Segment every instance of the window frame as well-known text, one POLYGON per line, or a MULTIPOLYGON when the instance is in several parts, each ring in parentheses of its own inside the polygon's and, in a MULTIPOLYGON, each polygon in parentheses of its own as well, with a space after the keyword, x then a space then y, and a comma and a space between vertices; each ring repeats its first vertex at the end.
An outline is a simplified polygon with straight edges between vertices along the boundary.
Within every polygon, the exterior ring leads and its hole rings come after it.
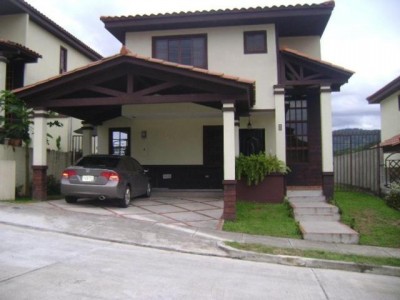
MULTIPOLYGON (((129 127, 118 127, 116 128, 112 127, 114 128, 109 128, 109 154, 112 155, 117 155, 119 154, 114 154, 113 136, 113 132, 119 132, 127 134, 127 146, 125 147, 125 151, 124 155, 127 156, 131 156, 131 140, 132 142, 131 135, 131 128, 129 127)), ((122 140, 120 139, 119 139, 120 141, 122 140)))
MULTIPOLYGON (((204 65, 202 66, 197 66, 193 64, 190 65, 199 68, 208 69, 208 41, 206 32, 201 34, 177 35, 161 36, 153 36, 152 39, 152 57, 154 58, 158 58, 156 55, 156 42, 162 40, 166 40, 169 42, 173 40, 178 40, 180 41, 190 39, 190 40, 196 38, 203 38, 204 40, 204 46, 203 50, 204 56, 204 65)), ((169 56, 167 60, 168 61, 184 65, 187 65, 183 63, 170 60, 169 61, 169 56)), ((193 61, 193 53, 191 53, 191 61, 193 61)), ((168 48, 169 50, 169 46, 168 44, 168 48)))
POLYGON ((308 99, 301 97, 297 98, 289 100, 285 100, 285 105, 289 105, 286 112, 285 116, 286 136, 286 154, 287 162, 291 164, 296 163, 308 163, 310 160, 309 130, 309 103, 308 99), (290 127, 293 129, 293 133, 289 132, 288 127, 290 127), (297 132, 297 128, 301 128, 300 132, 297 132), (294 103, 293 107, 290 103, 294 103), (293 118, 290 117, 292 114, 293 118))
POLYGON ((258 30, 256 31, 247 31, 243 32, 243 40, 244 50, 244 54, 264 54, 268 52, 267 49, 267 31, 265 30, 258 30), (248 42, 248 38, 255 35, 259 35, 260 34, 262 35, 264 40, 263 47, 264 48, 260 49, 252 50, 248 42))
POLYGON ((65 47, 61 46, 60 47, 59 67, 59 74, 63 74, 63 73, 67 72, 68 60, 68 51, 65 47))

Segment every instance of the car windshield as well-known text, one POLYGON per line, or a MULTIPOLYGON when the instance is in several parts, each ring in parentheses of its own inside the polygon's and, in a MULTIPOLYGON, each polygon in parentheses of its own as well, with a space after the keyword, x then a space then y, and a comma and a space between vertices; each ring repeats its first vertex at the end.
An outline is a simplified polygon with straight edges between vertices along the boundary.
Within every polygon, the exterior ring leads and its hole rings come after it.
POLYGON ((116 168, 120 159, 121 158, 115 157, 111 157, 91 156, 87 156, 78 161, 76 165, 77 166, 89 167, 94 168, 116 168))

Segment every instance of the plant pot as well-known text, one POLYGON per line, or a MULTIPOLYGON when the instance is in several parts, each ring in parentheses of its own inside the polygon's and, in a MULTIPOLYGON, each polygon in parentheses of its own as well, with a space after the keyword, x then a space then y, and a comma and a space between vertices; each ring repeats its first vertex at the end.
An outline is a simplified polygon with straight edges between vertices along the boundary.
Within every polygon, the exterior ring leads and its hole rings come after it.
POLYGON ((237 198, 243 201, 249 202, 266 203, 282 203, 284 199, 285 195, 285 175, 281 174, 270 174, 265 177, 264 180, 257 185, 248 186, 245 179, 238 180, 236 188, 237 198))

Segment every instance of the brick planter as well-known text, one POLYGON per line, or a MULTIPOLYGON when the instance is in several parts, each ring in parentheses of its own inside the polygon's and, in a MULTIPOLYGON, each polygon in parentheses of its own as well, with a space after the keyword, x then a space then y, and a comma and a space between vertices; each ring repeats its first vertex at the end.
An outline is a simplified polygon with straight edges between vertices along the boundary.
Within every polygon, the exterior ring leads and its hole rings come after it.
POLYGON ((285 175, 279 174, 269 174, 263 181, 257 185, 247 186, 246 180, 242 179, 237 181, 236 191, 237 193, 237 199, 248 202, 269 203, 282 203, 285 195, 285 175))

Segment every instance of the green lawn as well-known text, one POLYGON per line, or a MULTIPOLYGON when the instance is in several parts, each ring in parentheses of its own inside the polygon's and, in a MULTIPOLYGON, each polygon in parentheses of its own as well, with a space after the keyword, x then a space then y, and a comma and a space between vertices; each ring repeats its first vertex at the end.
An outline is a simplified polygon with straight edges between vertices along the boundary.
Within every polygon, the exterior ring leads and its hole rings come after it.
POLYGON ((281 237, 296 238, 300 239, 301 235, 299 232, 298 227, 295 221, 291 216, 291 211, 287 203, 277 204, 265 204, 251 203, 240 201, 238 201, 236 206, 237 210, 237 217, 236 221, 226 221, 224 224, 223 230, 227 231, 238 232, 260 235, 264 235, 281 237))
POLYGON ((275 255, 279 255, 296 256, 320 259, 329 260, 350 262, 362 264, 375 265, 386 265, 391 266, 400 267, 400 259, 391 257, 375 257, 358 255, 350 254, 343 254, 320 250, 307 250, 287 248, 272 247, 259 244, 245 244, 234 242, 226 242, 226 244, 232 247, 243 250, 275 255))
POLYGON ((341 214, 341 221, 353 228, 360 233, 360 244, 365 245, 369 245, 385 247, 400 247, 400 212, 387 206, 382 199, 368 194, 357 192, 335 192, 334 200, 334 204, 340 208, 341 214))
MULTIPOLYGON (((334 204, 340 208, 341 216, 341 221, 353 228, 360 233, 360 244, 387 247, 400 248, 400 211, 388 207, 383 200, 378 197, 364 193, 356 192, 335 192, 334 204)), ((237 221, 226 221, 223 228, 226 231, 239 232, 260 235, 264 235, 280 237, 301 238, 296 222, 291 216, 291 211, 288 204, 260 204, 237 201, 237 221)))

